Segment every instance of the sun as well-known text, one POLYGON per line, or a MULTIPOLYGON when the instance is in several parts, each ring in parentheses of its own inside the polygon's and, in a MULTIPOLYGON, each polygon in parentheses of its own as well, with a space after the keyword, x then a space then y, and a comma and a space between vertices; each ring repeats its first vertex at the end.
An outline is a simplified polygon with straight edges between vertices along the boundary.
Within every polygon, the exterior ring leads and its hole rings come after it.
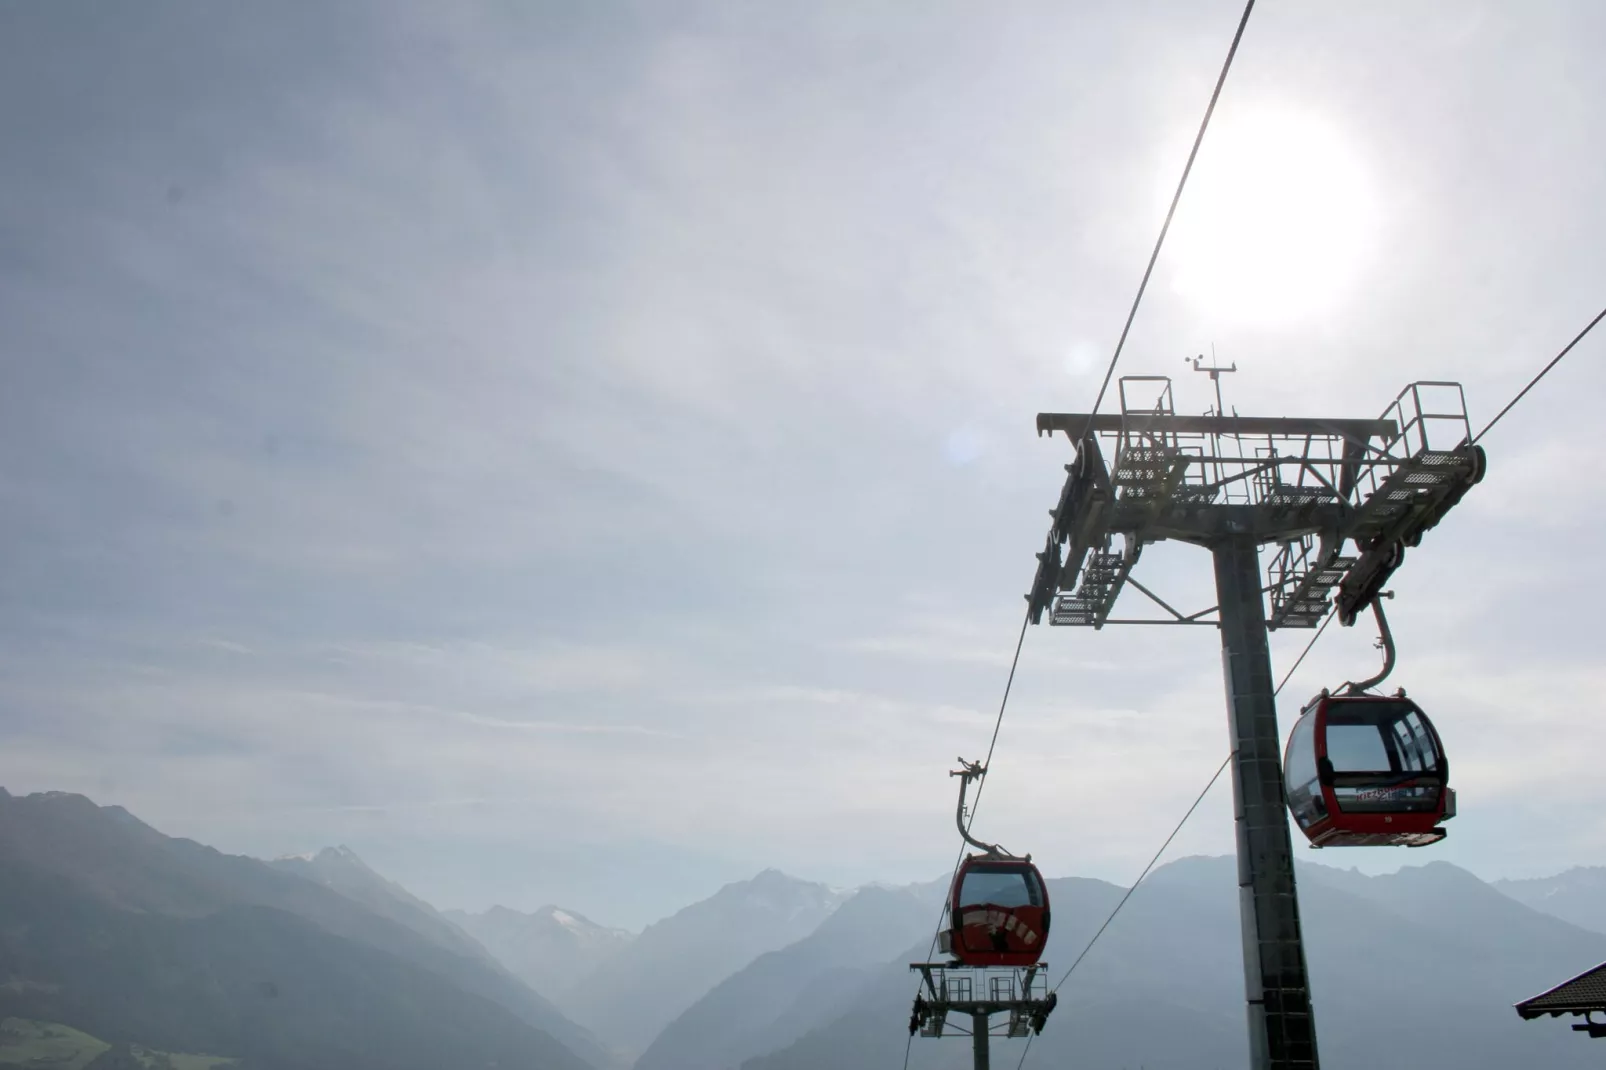
MULTIPOLYGON (((1175 290, 1214 320, 1271 325, 1304 319, 1332 307, 1359 278, 1373 250, 1379 224, 1377 201, 1365 164, 1337 129, 1318 115, 1299 111, 1265 109, 1237 116, 1219 116, 1208 131, 1174 219, 1164 253, 1175 290)), ((1174 174, 1164 195, 1167 204, 1175 186, 1174 174)))

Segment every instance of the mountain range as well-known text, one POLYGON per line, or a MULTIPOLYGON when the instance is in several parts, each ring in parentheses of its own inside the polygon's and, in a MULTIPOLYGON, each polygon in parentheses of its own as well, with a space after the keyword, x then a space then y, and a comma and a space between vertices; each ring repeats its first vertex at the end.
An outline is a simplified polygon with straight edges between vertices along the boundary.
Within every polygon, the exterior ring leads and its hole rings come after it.
POLYGON ((328 847, 312 855, 277 858, 268 863, 275 869, 298 876, 332 890, 379 915, 404 926, 433 945, 454 954, 495 965, 496 961, 472 935, 397 884, 384 878, 370 868, 349 847, 328 847))
POLYGON ((1580 927, 1598 932, 1606 932, 1606 871, 1606 867, 1575 867, 1553 877, 1515 880, 1497 880, 1491 885, 1504 894, 1537 910, 1553 915, 1580 927))
POLYGON ((930 932, 941 907, 942 884, 918 889, 866 888, 853 895, 806 937, 784 948, 764 953, 718 984, 660 1032, 635 1065, 635 1070, 698 1070, 705 1067, 735 1067, 745 1059, 797 1040, 814 1024, 849 1009, 842 997, 852 995, 871 975, 872 968, 930 932))
POLYGON ((800 881, 771 868, 749 880, 726 885, 712 896, 649 926, 617 954, 608 958, 564 996, 563 1005, 579 1023, 606 1035, 624 1052, 640 1053, 666 1025, 727 977, 760 955, 802 939, 817 928, 841 903, 845 894, 823 884, 800 881))
POLYGON ((99 807, 80 795, 48 793, 17 797, 0 791, 0 1016, 66 1023, 108 1042, 243 1058, 251 1068, 427 1068, 483 1062, 542 1070, 577 1070, 609 1064, 600 1044, 482 952, 462 955, 415 930, 322 883, 262 862, 163 835, 119 807, 99 807))
POLYGON ((606 1037, 620 1058, 635 1059, 669 1022, 729 976, 765 954, 809 935, 833 918, 845 895, 822 884, 802 881, 768 869, 749 880, 727 884, 712 896, 647 927, 639 936, 595 924, 578 912, 548 905, 528 914, 497 906, 478 914, 452 910, 444 916, 484 944, 514 973, 581 1024, 606 1037))
MULTIPOLYGON (((1568 1030, 1519 1021, 1510 1005, 1606 959, 1606 937, 1534 911, 1448 863, 1432 863, 1380 878, 1306 863, 1299 866, 1302 920, 1323 1066, 1340 1069, 1489 1070, 1527 1064, 1562 1070, 1598 1065, 1598 1053, 1568 1030)), ((1231 858, 1189 858, 1161 867, 1145 882, 1059 991, 1059 1003, 1042 1035, 1031 1042, 1031 1059, 1044 1066, 1073 1065, 1099 1070, 1141 1066, 1155 1070, 1243 1066, 1247 1059, 1236 865, 1231 858)), ((820 1021, 800 1038, 741 1064, 742 1070, 799 1070, 827 1065, 847 1070, 897 1065, 908 1037, 904 1025, 915 986, 906 964, 925 951, 923 942, 886 963, 845 1001, 852 1009, 820 1021)), ((1056 980, 1077 956, 1124 890, 1096 880, 1050 880, 1056 920, 1045 951, 1056 980)), ((967 1044, 916 1037, 920 1067, 959 1067, 969 1064, 967 1044)), ((994 1040, 1004 1065, 1015 1065, 1025 1041, 994 1040)))
MULTIPOLYGON (((151 1052, 207 1053, 245 1070, 491 1066, 552 1070, 853 1070, 899 1063, 908 1043, 914 1067, 967 1066, 970 1048, 960 1040, 910 1039, 905 1028, 915 983, 907 964, 926 958, 947 880, 843 892, 767 869, 634 934, 597 925, 570 907, 440 913, 339 846, 266 863, 165 836, 120 808, 57 792, 16 798, 0 790, 0 1020, 0 1068, 12 1065, 15 1038, 57 1037, 95 1055, 94 1070, 153 1064, 151 1052)), ((1606 933, 1599 932, 1606 869, 1575 869, 1545 880, 1485 882, 1448 863, 1434 862, 1375 877, 1322 865, 1300 864, 1301 907, 1322 1056, 1327 1067, 1481 1070, 1527 1064, 1562 1070, 1591 1065, 1592 1046, 1556 1023, 1519 1021, 1510 1005, 1606 959, 1606 933)), ((1059 990, 1059 1007, 1029 1051, 1032 1063, 1112 1070, 1243 1066, 1246 1050, 1235 862, 1228 858, 1183 858, 1155 870, 1059 990)), ((1072 963, 1126 892, 1114 884, 1079 877, 1049 881, 1056 914, 1045 952, 1056 978, 1072 963)), ((1019 1060, 1023 1041, 996 1040, 996 1058, 1019 1060)))

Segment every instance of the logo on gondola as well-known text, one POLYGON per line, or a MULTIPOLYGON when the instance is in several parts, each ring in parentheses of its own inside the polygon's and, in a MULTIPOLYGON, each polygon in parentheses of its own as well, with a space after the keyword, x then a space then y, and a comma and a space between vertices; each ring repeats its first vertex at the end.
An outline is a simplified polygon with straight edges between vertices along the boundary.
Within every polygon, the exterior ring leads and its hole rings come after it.
POLYGON ((1415 785, 1405 785, 1382 788, 1368 789, 1357 792, 1355 798, 1359 801, 1393 801, 1411 798, 1421 790, 1415 785))
POLYGON ((961 919, 962 926, 984 928, 990 936, 995 936, 1001 932, 1012 933, 1029 946, 1035 943, 1040 935, 1010 912, 978 910, 965 913, 961 919))

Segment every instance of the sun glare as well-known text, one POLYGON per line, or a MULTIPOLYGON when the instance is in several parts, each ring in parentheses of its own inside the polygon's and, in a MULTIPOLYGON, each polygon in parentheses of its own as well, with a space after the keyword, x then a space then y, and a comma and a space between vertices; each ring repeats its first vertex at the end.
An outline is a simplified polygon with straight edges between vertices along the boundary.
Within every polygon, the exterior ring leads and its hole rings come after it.
MULTIPOLYGON (((1179 207, 1166 248, 1175 290, 1215 319, 1268 324, 1298 319, 1329 308, 1363 270, 1377 230, 1377 206, 1366 169, 1338 132, 1318 116, 1290 111, 1264 111, 1240 117, 1219 116, 1208 132, 1179 207)), ((1166 204, 1174 190, 1174 174, 1164 194, 1166 204)))

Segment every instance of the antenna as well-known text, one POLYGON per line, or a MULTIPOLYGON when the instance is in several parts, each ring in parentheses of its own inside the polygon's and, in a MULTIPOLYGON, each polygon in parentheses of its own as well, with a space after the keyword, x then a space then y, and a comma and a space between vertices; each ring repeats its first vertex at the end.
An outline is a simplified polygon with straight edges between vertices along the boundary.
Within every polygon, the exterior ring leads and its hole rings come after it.
MULTIPOLYGON (((1214 415, 1222 418, 1226 415, 1222 398, 1220 376, 1224 373, 1237 372, 1236 361, 1230 367, 1222 367, 1213 363, 1210 367, 1202 365, 1205 356, 1201 354, 1193 358, 1184 358, 1186 363, 1190 363, 1195 371, 1207 374, 1215 387, 1217 405, 1214 415)), ((1215 362, 1215 348, 1213 342, 1211 346, 1212 351, 1211 358, 1215 362)))

